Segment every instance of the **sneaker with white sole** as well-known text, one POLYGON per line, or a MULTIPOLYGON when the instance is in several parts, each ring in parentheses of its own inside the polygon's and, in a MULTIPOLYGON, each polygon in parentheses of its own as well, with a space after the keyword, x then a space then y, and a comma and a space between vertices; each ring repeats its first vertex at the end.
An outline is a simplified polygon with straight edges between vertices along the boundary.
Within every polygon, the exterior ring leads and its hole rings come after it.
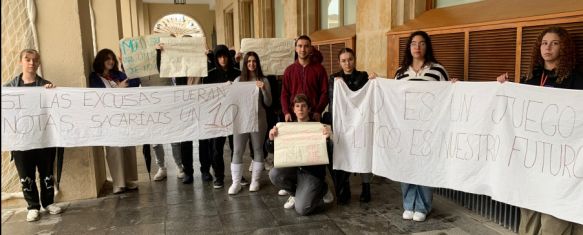
POLYGON ((268 157, 265 159, 265 163, 264 167, 266 171, 270 171, 274 166, 273 159, 272 157, 268 157))
POLYGON ((28 213, 26 219, 29 222, 31 222, 39 220, 39 210, 33 209, 32 210, 28 210, 28 213))
POLYGON ((154 177, 154 181, 159 181, 163 180, 167 177, 167 173, 166 169, 163 168, 159 168, 155 176, 154 177))
POLYGON ((243 177, 242 176, 240 184, 243 186, 246 186, 250 184, 250 182, 248 181, 243 177))
POLYGON ((413 219, 414 212, 409 210, 405 210, 402 216, 403 219, 405 220, 409 220, 413 219))
POLYGON ((327 193, 324 195, 323 199, 324 203, 329 204, 327 203, 332 203, 334 200, 334 196, 330 190, 328 189, 327 193))
POLYGON ((425 221, 426 217, 426 214, 421 212, 414 212, 412 219, 415 221, 420 222, 425 221))
POLYGON ((286 196, 291 194, 285 190, 282 189, 278 191, 278 195, 282 196, 286 196))
POLYGON ((290 196, 287 201, 284 205, 284 208, 287 209, 293 209, 295 206, 295 198, 294 196, 290 196))
POLYGON ((45 209, 51 214, 54 215, 56 214, 60 214, 62 212, 62 208, 54 204, 52 204, 48 205, 45 209))
POLYGON ((126 181, 126 189, 130 190, 134 190, 138 189, 138 185, 137 183, 128 181, 127 183, 126 181))
POLYGON ((177 173, 177 178, 182 179, 183 179, 185 175, 183 167, 178 167, 177 170, 178 170, 177 173))

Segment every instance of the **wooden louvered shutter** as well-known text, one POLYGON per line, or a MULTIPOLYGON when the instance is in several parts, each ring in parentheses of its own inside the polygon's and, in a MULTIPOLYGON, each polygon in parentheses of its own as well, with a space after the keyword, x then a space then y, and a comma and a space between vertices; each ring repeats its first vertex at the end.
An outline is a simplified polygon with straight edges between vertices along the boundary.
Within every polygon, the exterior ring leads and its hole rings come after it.
POLYGON ((329 75, 336 72, 341 71, 342 69, 339 63, 338 56, 339 51, 344 48, 345 48, 345 43, 333 43, 335 44, 331 44, 331 51, 330 55, 331 61, 331 71, 327 71, 329 75))
MULTIPOLYGON (((529 69, 530 66, 533 47, 538 36, 545 28, 549 27, 549 25, 539 25, 541 26, 524 27, 522 33, 521 63, 521 75, 526 76, 530 73, 529 69)), ((582 66, 583 64, 583 22, 578 22, 574 23, 558 24, 555 26, 559 26, 564 28, 568 31, 575 43, 577 51, 577 65, 582 66)))
POLYGON ((331 45, 329 44, 323 44, 321 45, 320 46, 320 51, 323 57, 323 61, 322 64, 328 74, 330 74, 332 63, 330 55, 331 51, 331 45))
POLYGON ((459 80, 464 80, 464 33, 456 33, 444 34, 432 35, 431 38, 434 54, 437 61, 444 66, 446 70, 449 75, 449 79, 456 78, 459 80))
POLYGON ((502 28, 504 29, 488 30, 470 32, 469 37, 469 61, 468 76, 470 81, 494 81, 501 73, 508 72, 511 81, 514 80, 514 76, 516 53, 516 28, 502 28))
MULTIPOLYGON (((405 55, 404 52, 405 51, 408 38, 408 36, 404 36, 400 38, 399 39, 399 57, 397 69, 394 71, 397 71, 400 66, 401 68, 401 65, 405 55)), ((391 77, 395 76, 395 74, 387 74, 387 76, 391 77)))

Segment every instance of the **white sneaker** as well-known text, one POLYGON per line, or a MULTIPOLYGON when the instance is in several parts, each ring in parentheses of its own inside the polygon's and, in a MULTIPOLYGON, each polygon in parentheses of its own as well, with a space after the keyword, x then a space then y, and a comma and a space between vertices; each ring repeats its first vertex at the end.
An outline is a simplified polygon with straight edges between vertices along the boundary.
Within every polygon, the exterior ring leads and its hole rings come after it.
POLYGON ((185 175, 183 167, 179 167, 178 166, 177 171, 178 169, 177 178, 181 179, 184 178, 185 175))
POLYGON ((405 220, 409 220, 413 219, 414 213, 413 211, 405 210, 402 216, 403 219, 405 220))
POLYGON ((334 196, 330 190, 328 189, 327 193, 324 195, 323 199, 324 203, 329 204, 327 203, 332 203, 334 200, 334 196))
POLYGON ((62 208, 54 204, 50 204, 52 205, 49 205, 45 208, 49 213, 53 215, 58 214, 60 214, 62 212, 62 208))
POLYGON ((160 181, 166 178, 167 177, 167 173, 165 169, 163 168, 159 168, 155 176, 154 177, 154 181, 160 181))
POLYGON ((421 222, 425 220, 426 218, 426 214, 424 213, 418 212, 414 212, 414 214, 412 218, 414 221, 421 222))
POLYGON ((284 208, 287 209, 293 209, 295 206, 295 198, 294 196, 290 196, 287 201, 284 205, 284 208))
POLYGON ((288 193, 290 192, 286 192, 288 191, 281 189, 283 190, 279 190, 278 193, 278 195, 283 196, 291 195, 288 193))
POLYGON ((39 210, 33 209, 32 210, 28 210, 28 213, 26 219, 29 222, 35 221, 39 220, 39 210))

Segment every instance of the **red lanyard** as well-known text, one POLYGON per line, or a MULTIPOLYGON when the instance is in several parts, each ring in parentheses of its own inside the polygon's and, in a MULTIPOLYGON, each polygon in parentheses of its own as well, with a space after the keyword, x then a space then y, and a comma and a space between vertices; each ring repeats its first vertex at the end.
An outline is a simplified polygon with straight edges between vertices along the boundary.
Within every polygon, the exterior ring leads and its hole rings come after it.
POLYGON ((543 72, 543 74, 541 76, 540 86, 544 86, 547 80, 548 76, 543 72))

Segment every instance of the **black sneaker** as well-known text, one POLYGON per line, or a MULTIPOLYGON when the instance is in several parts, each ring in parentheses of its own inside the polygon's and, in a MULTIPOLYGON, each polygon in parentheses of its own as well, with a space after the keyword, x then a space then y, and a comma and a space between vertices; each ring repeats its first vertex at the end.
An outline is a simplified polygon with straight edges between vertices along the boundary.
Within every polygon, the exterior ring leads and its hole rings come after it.
POLYGON ((240 184, 243 186, 249 185, 250 184, 249 181, 248 181, 243 177, 242 176, 240 184))
POLYGON ((211 174, 209 173, 202 173, 202 180, 206 182, 210 182, 213 181, 213 178, 211 174))
POLYGON ((219 189, 224 187, 224 181, 222 180, 218 180, 218 179, 214 181, 213 186, 215 189, 219 189))
POLYGON ((193 175, 185 175, 183 179, 182 178, 182 183, 185 184, 192 184, 193 182, 193 175))

